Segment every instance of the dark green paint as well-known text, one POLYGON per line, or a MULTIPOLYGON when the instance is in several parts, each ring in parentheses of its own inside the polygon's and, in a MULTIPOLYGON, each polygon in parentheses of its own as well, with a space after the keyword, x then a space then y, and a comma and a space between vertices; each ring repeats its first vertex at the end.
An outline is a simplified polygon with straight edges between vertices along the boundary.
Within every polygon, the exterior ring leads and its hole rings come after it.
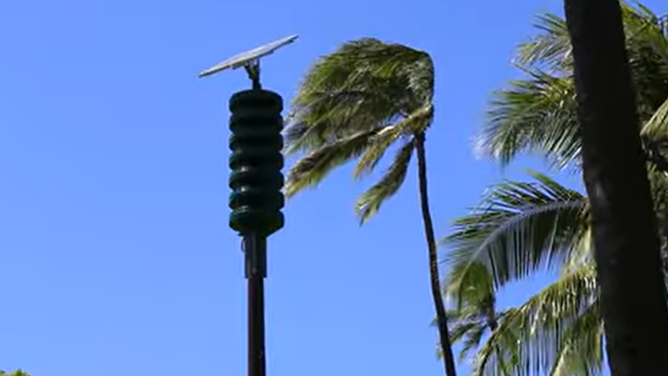
POLYGON ((230 227, 242 235, 254 234, 264 236, 269 236, 284 226, 284 217, 281 211, 284 205, 284 196, 282 192, 284 177, 281 172, 284 162, 282 153, 283 143, 282 135, 283 121, 281 114, 283 107, 282 98, 277 94, 270 91, 254 89, 238 92, 231 97, 229 107, 231 112, 230 127, 232 134, 229 143, 231 154, 229 165, 232 170, 229 180, 229 185, 232 190, 229 200, 229 206, 232 210, 229 220, 230 227))

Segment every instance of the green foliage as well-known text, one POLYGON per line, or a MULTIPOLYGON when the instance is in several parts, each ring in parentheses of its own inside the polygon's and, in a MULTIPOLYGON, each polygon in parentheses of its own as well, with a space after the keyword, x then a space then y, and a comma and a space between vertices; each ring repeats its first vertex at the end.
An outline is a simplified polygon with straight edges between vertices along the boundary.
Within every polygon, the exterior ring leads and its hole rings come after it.
MULTIPOLYGON (((505 88, 494 93, 488 112, 488 121, 476 138, 476 147, 479 153, 497 159, 503 166, 509 163, 519 154, 525 152, 543 154, 552 166, 559 169, 569 166, 578 168, 580 157, 580 144, 576 114, 576 105, 572 75, 572 60, 570 43, 564 20, 555 14, 546 14, 539 17, 535 26, 541 32, 518 47, 515 63, 528 77, 513 81, 505 88)), ((646 148, 666 154, 665 138, 667 129, 668 95, 668 23, 665 17, 659 17, 643 6, 623 4, 623 14, 627 39, 627 47, 632 74, 636 88, 643 135, 646 148)))
MULTIPOLYGON (((504 182, 491 187, 480 204, 467 215, 455 221, 452 232, 443 242, 449 249, 445 261, 451 268, 443 291, 454 303, 450 312, 454 339, 461 341, 466 355, 476 350, 473 371, 475 376, 547 374, 563 376, 600 374, 603 366, 603 325, 598 306, 587 198, 579 193, 568 189, 541 174, 532 173, 533 182, 504 182), (547 267, 560 267, 561 277, 519 307, 499 311, 487 302, 495 302, 497 291, 509 282, 524 278, 547 267)), ((512 81, 509 87, 494 94, 488 113, 488 120, 477 140, 478 151, 506 165, 522 152, 543 154, 553 168, 580 167, 580 147, 569 40, 564 20, 552 13, 538 17, 539 34, 518 47, 517 67, 526 73, 526 78, 512 81)), ((668 18, 657 16, 641 5, 631 6, 623 4, 623 12, 632 77, 636 86, 641 124, 639 128, 647 158, 659 229, 664 249, 668 249, 668 75, 668 18)), ((664 252, 665 264, 668 271, 668 252, 664 252)))
POLYGON ((362 38, 345 44, 333 53, 320 58, 311 68, 301 84, 297 94, 293 100, 285 133, 287 154, 304 154, 289 170, 286 185, 286 194, 290 197, 307 188, 317 186, 333 169, 353 160, 358 160, 353 177, 360 178, 369 174, 378 166, 388 150, 398 144, 398 150, 388 169, 376 184, 359 197, 354 210, 363 223, 375 214, 383 203, 397 192, 404 180, 415 146, 412 137, 427 130, 433 120, 433 64, 429 54, 398 44, 390 44, 369 38, 362 38))
POLYGON ((507 371, 514 375, 527 376, 533 374, 545 374, 566 376, 571 375, 589 374, 588 372, 600 372, 602 365, 602 343, 603 331, 597 303, 597 291, 594 264, 589 264, 569 273, 534 296, 521 306, 503 311, 498 315, 499 325, 479 349, 474 364, 473 375, 496 374, 499 369, 507 371))
POLYGON ((570 375, 587 375, 599 372, 602 366, 602 324, 597 305, 597 292, 590 236, 589 207, 586 197, 557 183, 543 174, 532 172, 533 181, 527 182, 506 181, 491 187, 479 206, 468 215, 457 220, 454 232, 443 241, 452 248, 445 259, 450 268, 444 293, 454 301, 454 307, 450 312, 453 324, 453 339, 463 341, 463 357, 477 349, 472 373, 477 376, 500 374, 527 376, 531 374, 570 375), (498 312, 494 305, 497 289, 512 281, 523 278, 545 267, 561 267, 561 277, 520 306, 498 312))
POLYGON ((399 150, 391 165, 381 179, 373 186, 361 195, 358 199, 355 206, 355 212, 363 223, 379 211, 378 210, 383 202, 394 195, 398 191, 405 179, 414 148, 414 142, 406 142, 399 150))
POLYGON ((534 182, 519 182, 507 181, 493 187, 482 200, 481 204, 468 215, 456 220, 451 234, 442 241, 449 250, 445 259, 450 271, 448 277, 449 292, 459 299, 460 289, 464 288, 480 290, 470 284, 481 280, 486 286, 488 281, 478 276, 488 271, 492 275, 495 285, 499 287, 510 281, 523 278, 536 270, 545 264, 551 265, 558 264, 569 258, 582 242, 589 222, 587 199, 577 192, 566 188, 544 175, 536 172, 531 172, 534 182), (485 268, 471 268, 479 264, 485 268), (467 276, 472 272, 476 277, 467 276))
MULTIPOLYGON (((293 100, 285 134, 286 154, 303 154, 288 172, 285 191, 290 197, 307 188, 316 186, 335 168, 351 161, 357 161, 353 176, 357 179, 366 176, 375 170, 389 149, 396 147, 396 152, 386 171, 377 182, 356 200, 355 212, 362 225, 378 212, 383 203, 393 196, 403 184, 413 155, 417 153, 422 211, 428 245, 431 278, 440 338, 445 339, 448 333, 447 318, 438 286, 440 277, 436 262, 437 254, 428 206, 424 145, 425 133, 433 121, 434 68, 431 58, 427 53, 398 44, 389 44, 368 37, 344 44, 333 53, 320 58, 310 69, 293 100)), ((446 374, 455 376, 454 362, 449 355, 445 362, 446 374)))
POLYGON ((0 376, 30 376, 29 374, 19 369, 11 373, 6 373, 5 371, 1 371, 0 369, 0 376))
POLYGON ((477 141, 477 149, 492 156, 504 165, 508 164, 520 151, 539 152, 547 151, 548 162, 561 169, 579 158, 580 148, 576 115, 575 89, 571 77, 557 77, 536 69, 526 70, 529 78, 510 82, 510 88, 495 93, 487 114, 488 122, 477 141))
MULTIPOLYGON (((491 187, 479 206, 457 221, 454 233, 443 241, 452 247, 446 258, 450 271, 443 291, 453 302, 449 315, 452 326, 452 340, 462 342, 462 358, 476 350, 473 373, 477 376, 501 374, 523 375, 548 373, 552 375, 595 375, 601 373, 603 348, 603 325, 597 303, 597 293, 587 198, 568 189, 541 174, 533 173, 534 182, 504 182, 491 187), (561 277, 521 306, 497 312, 495 305, 497 290, 509 282, 523 278, 545 267, 558 266, 561 270, 561 277)), ((664 245, 668 244, 668 205, 668 174, 651 170, 650 177, 661 238, 664 245)), ((668 266, 668 252, 664 252, 664 259, 668 266)))

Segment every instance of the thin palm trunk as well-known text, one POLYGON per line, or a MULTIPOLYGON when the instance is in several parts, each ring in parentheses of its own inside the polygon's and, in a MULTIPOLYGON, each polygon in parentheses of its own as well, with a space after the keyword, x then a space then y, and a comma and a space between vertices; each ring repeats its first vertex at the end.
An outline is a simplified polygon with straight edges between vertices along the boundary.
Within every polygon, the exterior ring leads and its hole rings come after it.
POLYGON ((638 129, 638 117, 626 54, 620 6, 617 0, 565 0, 565 13, 573 50, 575 83, 578 101, 578 119, 581 127, 583 175, 591 206, 597 272, 609 365, 613 376, 668 375, 668 308, 666 302, 666 287, 663 281, 657 231, 638 129))
POLYGON ((431 290, 435 308, 440 341, 442 348, 444 365, 447 376, 456 376, 456 370, 454 357, 450 340, 446 312, 440 286, 440 276, 438 264, 437 246, 429 206, 425 144, 425 133, 417 133, 415 137, 418 165, 418 170, 419 192, 424 228, 428 249, 430 274, 431 290))

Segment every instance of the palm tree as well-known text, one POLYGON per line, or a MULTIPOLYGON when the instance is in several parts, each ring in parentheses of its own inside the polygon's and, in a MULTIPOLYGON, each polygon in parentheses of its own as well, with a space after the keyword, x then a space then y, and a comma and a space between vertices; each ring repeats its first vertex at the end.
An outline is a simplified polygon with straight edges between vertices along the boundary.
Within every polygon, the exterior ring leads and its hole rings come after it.
POLYGON ((420 201, 428 254, 431 288, 437 318, 439 337, 444 349, 444 366, 448 376, 456 376, 455 364, 448 336, 447 317, 440 289, 437 248, 429 206, 425 144, 426 132, 433 122, 434 66, 429 54, 398 44, 387 44, 375 39, 366 38, 346 43, 335 52, 322 58, 310 69, 293 101, 286 131, 287 154, 306 153, 290 170, 287 178, 286 192, 289 197, 305 188, 318 184, 333 168, 356 159, 355 177, 361 177, 372 171, 390 148, 397 146, 396 154, 389 168, 376 184, 360 196, 355 205, 355 211, 363 224, 379 210, 380 206, 397 192, 405 179, 409 164, 414 154, 417 158, 420 201))
MULTIPOLYGON (((452 233, 444 241, 450 250, 445 259, 450 268, 444 293, 454 301, 453 328, 461 327, 471 320, 466 319, 467 311, 476 311, 479 302, 494 300, 496 289, 510 281, 526 277, 540 268, 561 268, 561 278, 530 299, 521 306, 496 313, 495 327, 486 326, 489 331, 483 344, 483 337, 468 336, 466 347, 478 347, 472 373, 477 376, 499 374, 527 375, 531 374, 570 375, 588 374, 601 368, 601 322, 597 306, 595 277, 592 260, 588 200, 578 192, 564 187, 543 174, 530 171, 533 181, 527 182, 507 181, 493 186, 476 209, 455 222, 452 233)), ((486 317, 490 317, 491 309, 485 309, 486 317)))
MULTIPOLYGON (((591 234, 590 209, 588 199, 577 191, 566 188, 544 174, 529 172, 533 179, 527 182, 506 181, 492 186, 479 205, 467 215, 456 220, 452 232, 444 241, 449 250, 445 261, 450 267, 444 294, 452 300, 454 308, 449 311, 453 343, 462 339, 465 353, 477 349, 473 371, 474 376, 505 374, 599 375, 603 365, 603 319, 600 315, 591 234), (561 269, 559 278, 519 307, 499 311, 481 302, 495 302, 496 291, 508 282, 528 277, 537 271, 546 269, 561 269), (490 318, 496 312, 494 322, 490 318)), ((668 196, 668 177, 665 173, 653 170, 650 175, 659 229, 668 227, 668 218, 665 213, 668 196)), ((668 243, 667 232, 660 230, 663 245, 668 243)), ((664 247, 664 261, 668 257, 664 247)))
MULTIPOLYGON (((518 66, 529 74, 529 79, 512 82, 510 89, 497 92, 489 113, 490 121, 483 130, 478 141, 479 150, 507 165, 520 151, 542 152, 555 167, 580 167, 581 144, 572 76, 572 55, 565 22, 557 16, 548 14, 540 18, 538 27, 545 32, 519 48, 518 66)), ((666 34, 666 18, 657 16, 642 6, 632 7, 623 5, 623 13, 633 78, 638 88, 638 107, 643 125, 641 129, 647 159, 654 172, 652 179, 654 190, 664 184, 666 167, 665 158, 665 138, 668 115, 668 44, 666 34)), ((539 221, 535 227, 520 227, 523 231, 517 234, 522 241, 504 243, 513 237, 503 237, 504 230, 498 230, 497 216, 491 211, 469 223, 459 223, 469 229, 467 242, 472 259, 459 258, 459 262, 464 264, 487 257, 488 261, 494 259, 491 254, 497 252, 496 262, 487 264, 490 269, 498 268, 501 261, 501 270, 495 270, 497 289, 507 281, 532 273, 545 260, 552 260, 555 243, 544 249, 536 246, 546 245, 535 241, 548 230, 539 221), (495 239, 505 239, 503 244, 494 246, 495 239), (487 227, 475 221, 489 220, 487 227), (525 260, 512 259, 519 256, 525 260)), ((517 213, 526 213, 530 219, 533 208, 530 202, 523 202, 511 199, 517 213)), ((578 238, 587 231, 577 230, 561 249, 573 251, 578 238)), ((537 211, 554 212, 561 204, 551 204, 537 211)), ((665 202, 665 196, 654 194, 656 204, 665 202)), ((558 252, 562 261, 570 259, 566 253, 558 252)), ((660 218, 665 216, 665 209, 656 208, 660 218)), ((525 215, 519 215, 508 221, 513 224, 525 215)), ((500 208, 508 209, 509 203, 502 200, 500 208)), ((660 233, 665 234, 665 226, 660 226, 660 233)), ((461 250, 467 245, 459 244, 461 250)))

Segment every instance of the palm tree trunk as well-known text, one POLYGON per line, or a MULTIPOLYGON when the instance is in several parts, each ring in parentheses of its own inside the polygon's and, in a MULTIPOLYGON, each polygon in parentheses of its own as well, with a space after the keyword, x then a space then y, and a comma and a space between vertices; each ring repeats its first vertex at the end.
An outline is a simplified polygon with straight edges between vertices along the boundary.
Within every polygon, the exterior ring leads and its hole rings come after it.
POLYGON ((617 0, 565 0, 565 13, 573 50, 575 83, 579 107, 578 118, 581 128, 583 165, 583 175, 592 210, 595 255, 609 366, 613 376, 668 375, 668 309, 662 272, 657 231, 639 133, 638 117, 626 54, 620 6, 617 0))
POLYGON ((451 344, 449 334, 446 312, 440 285, 440 277, 438 264, 437 245, 435 238, 432 220, 429 207, 425 145, 425 134, 421 132, 415 135, 418 164, 418 170, 419 192, 424 228, 428 249, 430 274, 431 290, 435 308, 440 341, 442 348, 445 371, 447 376, 456 376, 456 368, 451 344))

